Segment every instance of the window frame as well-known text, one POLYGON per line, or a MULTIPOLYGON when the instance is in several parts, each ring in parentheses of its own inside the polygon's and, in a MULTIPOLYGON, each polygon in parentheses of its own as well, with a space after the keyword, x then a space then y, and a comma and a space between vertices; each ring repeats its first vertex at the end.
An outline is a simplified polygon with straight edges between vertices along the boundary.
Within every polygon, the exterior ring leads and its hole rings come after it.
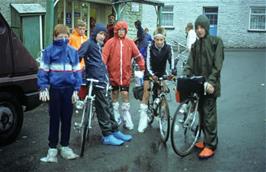
POLYGON ((248 31, 255 32, 266 32, 266 6, 250 6, 249 11, 249 22, 248 31), (257 9, 260 8, 264 8, 265 10, 265 15, 264 13, 265 18, 264 29, 255 29, 251 28, 251 16, 254 15, 260 16, 263 14, 260 14, 252 13, 252 9, 257 9))
POLYGON ((162 21, 163 19, 164 14, 172 14, 172 25, 164 25, 162 24, 161 26, 166 29, 174 29, 175 28, 174 25, 174 5, 169 5, 171 4, 167 5, 164 5, 166 6, 162 7, 161 16, 162 14, 162 21), (163 8, 165 7, 172 7, 172 11, 164 11, 163 8))
POLYGON ((219 34, 218 21, 220 20, 219 17, 219 6, 203 6, 203 15, 204 15, 208 18, 210 23, 210 28, 209 28, 210 30, 212 26, 215 26, 216 28, 216 33, 212 35, 218 36, 217 35, 219 34), (208 16, 216 16, 216 20, 215 24, 212 24, 212 21, 210 17, 208 16), (211 12, 207 11, 209 10, 213 10, 211 12))

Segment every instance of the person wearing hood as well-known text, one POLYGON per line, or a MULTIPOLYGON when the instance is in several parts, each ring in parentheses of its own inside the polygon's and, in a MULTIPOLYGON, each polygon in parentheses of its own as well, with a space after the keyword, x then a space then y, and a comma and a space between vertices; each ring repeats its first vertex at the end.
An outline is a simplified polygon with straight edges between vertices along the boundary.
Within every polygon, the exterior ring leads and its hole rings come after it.
POLYGON ((54 34, 54 39, 53 44, 49 46, 44 50, 42 52, 42 57, 40 63, 40 67, 37 75, 38 79, 38 85, 40 89, 40 100, 46 102, 44 101, 49 101, 49 114, 50 118, 49 131, 49 147, 47 156, 40 159, 43 162, 57 162, 57 157, 58 151, 57 146, 59 139, 59 127, 61 122, 60 152, 61 156, 66 159, 74 159, 78 157, 69 146, 70 133, 71 129, 71 122, 73 110, 73 105, 78 99, 78 92, 80 88, 82 81, 77 51, 75 49, 68 45, 68 38, 69 34, 68 27, 61 24, 55 25, 54 34))
POLYGON ((202 151, 198 154, 199 158, 208 158, 213 156, 218 143, 217 128, 217 113, 216 100, 221 94, 221 88, 220 81, 221 73, 224 57, 224 48, 222 39, 218 37, 209 35, 209 29, 210 23, 207 17, 201 14, 195 21, 195 27, 198 38, 194 44, 192 44, 190 55, 184 70, 183 74, 189 76, 204 76, 206 80, 204 84, 207 94, 208 95, 203 95, 200 99, 199 107, 199 111, 201 118, 201 128, 204 134, 204 138, 202 141, 198 141, 195 146, 202 151))
POLYGON ((118 130, 118 125, 114 118, 114 112, 112 104, 111 95, 109 94, 107 86, 109 81, 107 70, 102 58, 102 48, 107 32, 106 27, 102 24, 96 24, 92 32, 90 39, 83 43, 81 47, 78 52, 80 59, 85 59, 86 73, 86 77, 94 79, 99 80, 99 83, 95 84, 93 88, 93 93, 95 96, 95 104, 96 112, 100 128, 101 128, 103 136, 102 143, 108 145, 116 145, 114 146, 122 145, 126 141, 130 141, 132 138, 132 136, 124 134, 118 130))
POLYGON ((103 49, 103 56, 104 62, 107 66, 108 72, 110 76, 110 82, 113 88, 112 92, 112 96, 115 118, 118 123, 121 123, 121 117, 127 129, 132 130, 134 127, 129 111, 130 107, 129 98, 129 89, 131 77, 131 62, 133 58, 136 61, 140 68, 140 70, 145 70, 145 65, 143 57, 139 51, 133 40, 129 39, 126 35, 128 31, 128 24, 124 21, 120 21, 115 25, 114 32, 114 37, 107 41, 103 49), (119 108, 119 101, 118 101, 120 92, 121 94, 123 102, 121 108, 122 114, 120 117, 119 108))

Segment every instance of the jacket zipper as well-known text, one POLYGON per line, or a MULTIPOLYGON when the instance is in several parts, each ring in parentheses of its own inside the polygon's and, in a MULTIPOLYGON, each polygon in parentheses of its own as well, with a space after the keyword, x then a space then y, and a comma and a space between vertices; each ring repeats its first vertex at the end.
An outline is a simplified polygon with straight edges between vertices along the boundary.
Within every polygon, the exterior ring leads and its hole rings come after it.
POLYGON ((122 71, 122 56, 123 58, 122 54, 123 56, 122 52, 123 54, 122 50, 123 44, 122 45, 122 41, 120 38, 120 84, 123 85, 122 78, 123 78, 122 75, 123 74, 122 71))

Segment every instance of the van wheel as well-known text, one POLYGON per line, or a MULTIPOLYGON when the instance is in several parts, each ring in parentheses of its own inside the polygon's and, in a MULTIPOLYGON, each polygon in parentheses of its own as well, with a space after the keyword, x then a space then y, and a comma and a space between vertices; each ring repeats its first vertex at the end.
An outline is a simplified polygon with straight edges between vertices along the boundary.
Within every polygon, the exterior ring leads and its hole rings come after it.
POLYGON ((0 145, 5 145, 10 143, 14 141, 20 132, 22 126, 23 120, 23 111, 21 106, 17 99, 11 94, 7 93, 0 93, 0 145))

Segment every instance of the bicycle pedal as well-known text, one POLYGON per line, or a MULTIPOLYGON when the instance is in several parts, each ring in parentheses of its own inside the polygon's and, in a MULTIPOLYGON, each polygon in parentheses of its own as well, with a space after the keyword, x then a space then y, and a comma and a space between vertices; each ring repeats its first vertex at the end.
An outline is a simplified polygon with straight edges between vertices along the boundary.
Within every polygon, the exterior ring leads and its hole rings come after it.
POLYGON ((81 124, 77 122, 74 123, 74 128, 81 128, 81 124))

